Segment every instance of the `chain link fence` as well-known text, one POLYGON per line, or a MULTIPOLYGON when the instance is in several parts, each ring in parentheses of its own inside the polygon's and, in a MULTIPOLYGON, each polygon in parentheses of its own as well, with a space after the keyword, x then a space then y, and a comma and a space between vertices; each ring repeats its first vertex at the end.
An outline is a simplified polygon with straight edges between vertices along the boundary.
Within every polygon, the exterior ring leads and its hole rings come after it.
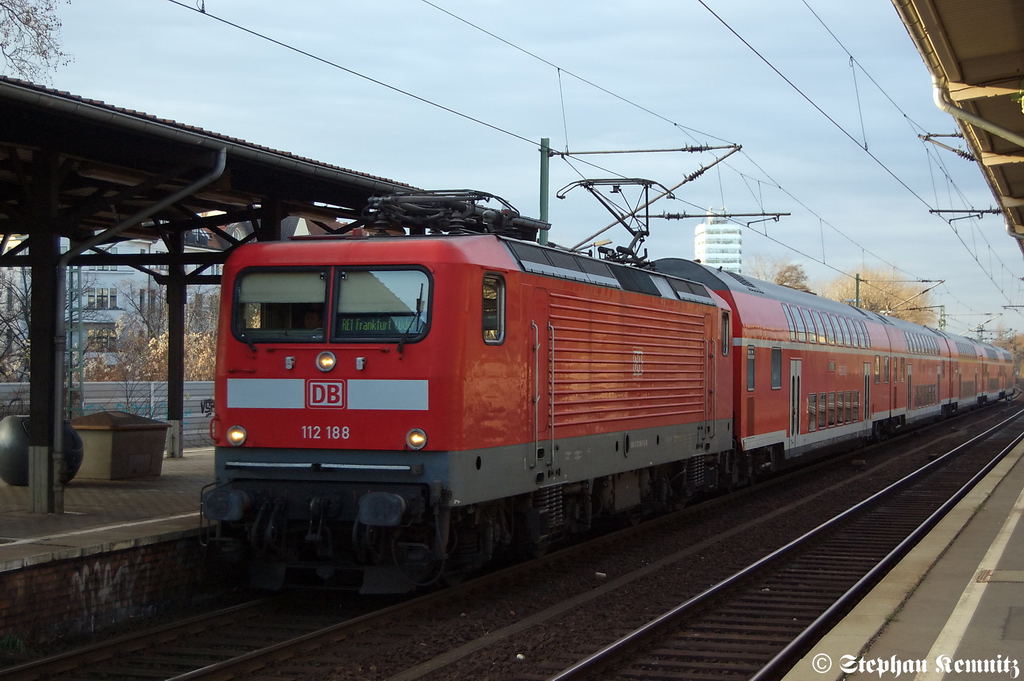
MULTIPOLYGON (((167 422, 167 384, 163 382, 86 382, 83 387, 81 398, 74 400, 75 404, 71 411, 71 418, 103 411, 120 411, 167 422)), ((209 422, 213 415, 214 399, 214 383, 210 381, 184 383, 183 447, 205 447, 213 445, 209 432, 209 422)), ((0 418, 14 414, 29 414, 29 383, 0 383, 0 418)))

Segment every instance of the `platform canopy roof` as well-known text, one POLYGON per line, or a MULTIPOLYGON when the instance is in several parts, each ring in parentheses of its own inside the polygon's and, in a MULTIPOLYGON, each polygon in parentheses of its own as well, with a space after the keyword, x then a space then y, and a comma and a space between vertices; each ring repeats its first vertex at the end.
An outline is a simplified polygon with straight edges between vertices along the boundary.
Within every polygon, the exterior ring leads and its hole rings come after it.
MULTIPOLYGON (((146 208, 157 205, 211 170, 221 150, 226 152, 224 171, 216 180, 195 193, 162 207, 153 215, 120 234, 118 238, 159 238, 170 232, 205 227, 224 234, 219 227, 236 222, 262 222, 257 239, 275 239, 273 226, 286 216, 298 216, 331 228, 338 219, 356 219, 370 196, 412 189, 408 185, 304 158, 198 128, 13 79, 0 77, 0 235, 29 235, 28 244, 41 219, 54 221, 58 234, 81 243, 146 208)), ((16 253, 7 253, 0 264, 11 264, 16 253)))
POLYGON ((1024 3, 1020 0, 892 0, 933 77, 936 104, 955 117, 971 152, 978 162, 1002 212, 1007 230, 1024 253, 1024 109, 1024 3))

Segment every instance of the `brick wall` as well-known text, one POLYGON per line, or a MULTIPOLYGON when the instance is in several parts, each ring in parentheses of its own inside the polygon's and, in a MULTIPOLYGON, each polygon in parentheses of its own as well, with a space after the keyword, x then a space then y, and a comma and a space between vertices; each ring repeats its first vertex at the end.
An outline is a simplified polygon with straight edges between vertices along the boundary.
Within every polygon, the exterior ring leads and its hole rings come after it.
POLYGON ((11 636, 29 642, 39 642, 76 634, 94 633, 134 618, 149 616, 194 602, 210 591, 230 585, 237 575, 209 559, 206 551, 195 536, 76 559, 52 561, 21 569, 0 573, 0 638, 11 636))

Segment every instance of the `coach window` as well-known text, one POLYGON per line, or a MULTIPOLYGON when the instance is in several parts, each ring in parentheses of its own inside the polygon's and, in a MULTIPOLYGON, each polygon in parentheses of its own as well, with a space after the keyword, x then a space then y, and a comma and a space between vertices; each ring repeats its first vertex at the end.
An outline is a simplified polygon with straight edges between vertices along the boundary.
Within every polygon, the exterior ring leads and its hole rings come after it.
POLYGON ((796 328, 796 340, 799 342, 806 342, 807 338, 805 325, 799 309, 800 308, 794 307, 789 311, 791 311, 796 328))
POLYGON ((839 329, 842 333, 843 341, 842 345, 849 347, 856 347, 854 339, 845 317, 838 317, 839 329))
POLYGON ((755 387, 755 348, 752 344, 747 347, 747 391, 753 391, 755 387))
POLYGON ((817 333, 817 340, 818 344, 827 344, 827 339, 825 333, 825 327, 820 314, 816 310, 812 310, 811 313, 814 321, 814 325, 817 333))
POLYGON ((832 324, 832 317, 827 313, 821 313, 821 315, 828 345, 836 346, 836 336, 832 324))
POLYGON ((802 313, 805 323, 807 331, 807 340, 811 343, 817 344, 817 335, 810 311, 800 307, 800 312, 802 313))
POLYGON ((731 343, 729 314, 723 311, 721 319, 721 331, 722 335, 721 342, 721 352, 723 356, 728 356, 731 343))
POLYGON ((772 348, 771 353, 771 388, 774 390, 782 388, 782 352, 781 348, 772 348))
POLYGON ((796 328, 792 314, 787 304, 781 304, 786 318, 788 327, 790 332, 790 340, 795 342, 797 339, 797 335, 796 328))
POLYGON ((880 356, 876 354, 874 364, 874 383, 879 385, 881 374, 881 363, 880 356))
POLYGON ((824 430, 827 426, 826 418, 827 416, 827 393, 819 393, 818 404, 818 426, 819 430, 824 430))
POLYGON ((884 364, 883 379, 885 384, 888 384, 890 379, 890 357, 885 355, 884 360, 884 364))
POLYGON ((816 431, 817 421, 817 394, 809 394, 808 398, 807 409, 808 431, 812 432, 816 431))
POLYGON ((832 427, 836 425, 835 416, 835 392, 829 392, 828 395, 828 427, 832 427))
POLYGON ((482 330, 485 343, 495 345, 503 343, 505 330, 505 289, 503 277, 493 274, 488 274, 483 277, 482 296, 482 330))

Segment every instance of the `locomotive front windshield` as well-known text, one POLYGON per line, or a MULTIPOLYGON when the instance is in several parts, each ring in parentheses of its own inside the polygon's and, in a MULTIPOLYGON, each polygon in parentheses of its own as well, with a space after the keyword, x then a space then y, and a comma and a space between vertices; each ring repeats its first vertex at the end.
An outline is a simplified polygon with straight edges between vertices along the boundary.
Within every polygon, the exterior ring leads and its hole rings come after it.
POLYGON ((251 271, 240 277, 236 290, 236 330, 245 341, 323 341, 325 331, 323 321, 326 307, 327 271, 282 271, 251 271))
POLYGON ((349 270, 338 271, 334 337, 339 340, 413 340, 421 336, 427 328, 427 304, 430 282, 426 273, 419 270, 349 270))
POLYGON ((322 342, 328 337, 335 341, 413 342, 421 338, 428 329, 430 280, 426 272, 418 269, 333 269, 301 270, 283 268, 278 270, 261 269, 241 273, 236 286, 234 330, 237 336, 245 342, 322 342), (329 294, 333 290, 333 310, 328 314, 329 294))

